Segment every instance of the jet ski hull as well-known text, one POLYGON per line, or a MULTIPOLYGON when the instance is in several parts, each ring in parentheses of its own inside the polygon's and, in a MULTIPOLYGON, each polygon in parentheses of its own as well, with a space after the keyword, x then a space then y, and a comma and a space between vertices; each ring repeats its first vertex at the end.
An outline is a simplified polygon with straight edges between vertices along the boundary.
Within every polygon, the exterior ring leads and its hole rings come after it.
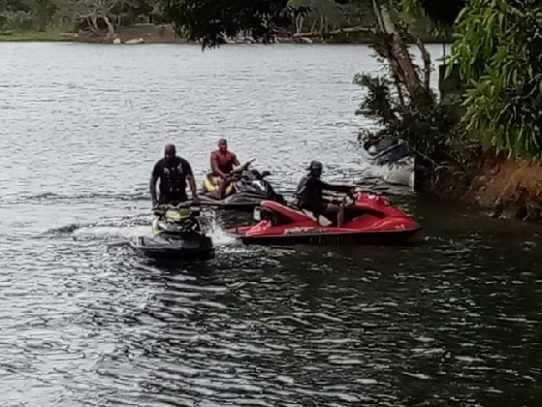
POLYGON ((381 245, 402 243, 422 228, 419 224, 398 208, 391 206, 385 197, 366 194, 358 194, 352 206, 345 210, 344 223, 341 227, 335 226, 328 220, 327 225, 322 223, 322 220, 314 218, 311 214, 275 202, 265 201, 255 212, 255 219, 259 222, 255 225, 232 228, 228 230, 231 235, 240 239, 247 244, 280 245, 311 244, 376 244, 381 245))
POLYGON ((201 194, 199 198, 200 205, 214 207, 219 209, 243 211, 248 212, 252 211, 255 207, 259 206, 263 200, 275 200, 279 202, 283 201, 282 196, 278 195, 276 197, 251 197, 240 193, 226 197, 221 200, 212 197, 206 194, 201 194))
POLYGON ((371 150, 365 142, 361 149, 361 156, 363 160, 369 167, 371 172, 377 177, 390 184, 407 186, 414 190, 415 184, 415 154, 404 144, 398 143, 390 145, 384 148, 376 146, 371 150))
POLYGON ((265 178, 269 173, 265 171, 261 173, 255 169, 247 169, 251 162, 247 162, 233 176, 234 181, 230 185, 226 191, 227 195, 222 200, 218 193, 218 187, 210 182, 209 174, 204 181, 204 187, 199 196, 200 205, 205 206, 209 206, 218 209, 245 211, 251 211, 265 200, 275 201, 280 203, 284 203, 283 196, 275 192, 273 188, 265 178))
POLYGON ((187 234, 181 237, 147 237, 139 236, 130 242, 131 247, 141 253, 149 257, 157 259, 199 259, 206 260, 214 257, 214 248, 210 238, 204 235, 193 233, 195 234, 187 234))
POLYGON ((373 232, 346 231, 342 232, 300 233, 286 233, 282 235, 254 236, 248 236, 242 232, 236 232, 234 228, 229 231, 231 235, 241 239, 244 244, 265 245, 284 245, 288 246, 304 244, 317 245, 336 245, 349 244, 372 245, 394 245, 403 243, 419 231, 420 227, 408 230, 373 232))

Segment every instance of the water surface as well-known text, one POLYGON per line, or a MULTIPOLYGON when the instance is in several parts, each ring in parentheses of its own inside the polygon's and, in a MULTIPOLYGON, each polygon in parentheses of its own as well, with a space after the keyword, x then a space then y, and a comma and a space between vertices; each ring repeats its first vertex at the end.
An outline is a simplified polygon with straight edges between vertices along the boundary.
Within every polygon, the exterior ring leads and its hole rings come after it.
MULTIPOLYGON (((369 123, 353 114, 363 92, 351 82, 355 72, 377 72, 381 69, 365 46, 230 46, 203 54, 198 46, 163 45, 122 47, 69 44, 4 44, 0 44, 0 393, 4 406, 221 405, 535 406, 542 404, 541 229, 537 226, 493 220, 452 202, 440 201, 381 185, 361 163, 353 142, 358 128, 369 123), (210 262, 156 264, 133 253, 126 244, 129 237, 146 232, 149 218, 148 178, 167 141, 177 143, 180 154, 189 159, 200 181, 208 166, 208 153, 224 134, 241 160, 255 158, 257 167, 273 171, 272 180, 281 191, 291 192, 311 158, 325 161, 327 179, 354 182, 369 190, 386 193, 424 225, 424 231, 408 245, 397 247, 322 247, 274 248, 245 247, 215 230, 216 258, 210 262)), ((227 225, 250 220, 241 215, 216 215, 215 223, 227 225)), ((440 46, 430 50, 439 56, 440 46)))

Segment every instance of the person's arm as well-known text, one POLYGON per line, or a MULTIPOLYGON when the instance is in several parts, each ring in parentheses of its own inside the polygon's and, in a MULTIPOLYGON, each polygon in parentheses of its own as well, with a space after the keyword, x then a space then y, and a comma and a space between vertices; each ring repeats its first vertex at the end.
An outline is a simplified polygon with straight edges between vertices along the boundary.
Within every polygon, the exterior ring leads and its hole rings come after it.
POLYGON ((192 200, 197 203, 198 199, 197 190, 195 180, 190 164, 186 161, 186 169, 185 167, 186 178, 189 184, 190 190, 191 190, 192 200))
POLYGON ((233 159, 233 163, 235 167, 239 167, 241 165, 236 155, 237 154, 232 153, 233 159))
POLYGON ((341 192, 349 194, 349 193, 353 193, 354 188, 353 186, 339 185, 335 185, 326 183, 322 181, 323 189, 328 191, 341 192))
POLYGON ((195 202, 197 202, 199 198, 198 198, 195 180, 193 176, 192 175, 188 175, 190 176, 187 176, 187 180, 188 180, 192 196, 192 200, 195 202))
POLYGON ((211 169, 213 173, 213 174, 217 174, 222 178, 226 178, 227 174, 223 173, 220 169, 218 163, 218 159, 215 154, 211 154, 211 169))
POLYGON ((156 164, 153 170, 150 181, 149 188, 151 196, 152 202, 153 207, 157 205, 158 199, 157 201, 156 184, 159 177, 158 164, 156 164))

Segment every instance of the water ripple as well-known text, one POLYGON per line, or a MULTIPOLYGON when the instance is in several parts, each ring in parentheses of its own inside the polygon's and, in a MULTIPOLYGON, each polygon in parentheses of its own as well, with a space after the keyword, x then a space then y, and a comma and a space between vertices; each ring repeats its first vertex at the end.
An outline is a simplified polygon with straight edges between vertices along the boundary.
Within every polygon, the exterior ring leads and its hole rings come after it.
POLYGON ((452 203, 415 197, 405 189, 385 186, 361 162, 352 142, 360 125, 374 125, 353 113, 363 90, 350 83, 354 72, 380 70, 368 47, 344 46, 306 47, 299 46, 231 47, 203 53, 198 46, 109 47, 78 44, 0 44, 2 104, 0 195, 0 393, 5 406, 70 406, 331 405, 427 406, 472 405, 538 405, 542 400, 539 298, 542 294, 540 228, 488 219, 452 203), (424 232, 411 244, 399 247, 322 247, 272 248, 244 246, 223 234, 224 227, 251 221, 245 214, 214 214, 212 237, 218 252, 212 261, 191 263, 157 263, 135 254, 126 243, 132 236, 149 232, 148 177, 166 142, 176 142, 181 154, 189 158, 199 180, 208 168, 208 153, 223 134, 242 160, 257 157, 256 166, 273 171, 272 182, 291 194, 308 161, 318 158, 326 163, 326 180, 355 183, 372 191, 384 193, 422 221, 424 232))

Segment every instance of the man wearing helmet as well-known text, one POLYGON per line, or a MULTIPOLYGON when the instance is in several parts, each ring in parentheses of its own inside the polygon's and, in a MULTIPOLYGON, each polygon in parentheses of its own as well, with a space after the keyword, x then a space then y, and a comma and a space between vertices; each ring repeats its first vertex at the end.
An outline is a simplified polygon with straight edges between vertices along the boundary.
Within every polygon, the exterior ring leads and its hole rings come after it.
POLYGON ((324 200, 323 195, 323 190, 347 193, 347 194, 352 195, 355 188, 351 186, 335 185, 327 184, 320 179, 323 171, 323 166, 321 162, 312 160, 308 168, 309 174, 303 177, 300 182, 296 191, 295 195, 297 199, 297 207, 310 211, 317 217, 321 215, 333 221, 337 218, 337 223, 340 227, 339 213, 341 212, 341 207, 335 204, 329 203, 324 200))

